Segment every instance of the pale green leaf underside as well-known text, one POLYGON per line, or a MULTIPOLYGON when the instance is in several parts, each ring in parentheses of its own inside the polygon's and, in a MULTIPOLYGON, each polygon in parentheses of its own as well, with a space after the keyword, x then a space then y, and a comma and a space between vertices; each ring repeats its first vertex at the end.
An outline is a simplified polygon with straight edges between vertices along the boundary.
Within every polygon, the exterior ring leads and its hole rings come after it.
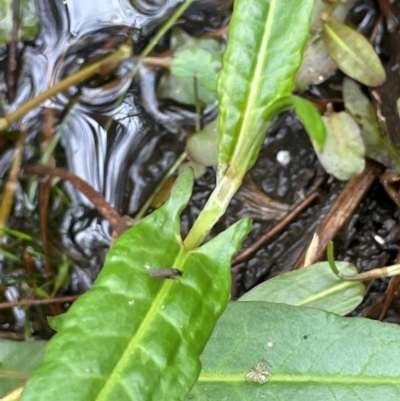
POLYGON ((332 17, 325 24, 321 35, 331 57, 342 71, 351 77, 364 84, 370 86, 377 86, 383 83, 386 78, 386 74, 378 56, 371 45, 366 38, 356 31, 339 22, 336 18, 332 17))
MULTIPOLYGON (((294 271, 282 274, 259 285, 242 296, 238 301, 261 301, 279 303, 283 303, 289 305, 315 308, 341 315, 345 315, 355 309, 362 300, 365 292, 365 287, 362 282, 352 281, 346 281, 335 275, 332 271, 328 262, 322 262, 294 271)), ((344 274, 352 275, 358 273, 357 269, 349 263, 345 262, 336 262, 338 269, 344 274)))
POLYGON ((399 173, 400 171, 400 149, 388 140, 388 138, 382 135, 377 116, 377 112, 371 101, 362 91, 358 84, 349 78, 343 79, 343 98, 346 108, 361 127, 362 138, 365 145, 367 157, 371 158, 387 166, 389 162, 399 173))
POLYGON ((179 215, 189 200, 193 180, 191 170, 186 170, 179 178, 172 189, 171 198, 159 209, 138 223, 119 238, 109 252, 104 267, 95 283, 94 289, 86 293, 74 303, 62 321, 58 323, 60 330, 49 343, 42 363, 33 373, 23 394, 23 400, 52 399, 59 401, 91 401, 158 400, 162 399, 181 400, 193 385, 200 371, 200 355, 214 327, 216 321, 225 308, 229 298, 230 286, 230 260, 250 226, 249 220, 242 220, 200 248, 190 252, 185 251, 180 235, 179 215), (183 275, 172 280, 149 276, 150 268, 173 268, 182 270, 183 275))
POLYGON ((361 135, 361 131, 359 127, 349 114, 345 112, 333 113, 323 118, 327 134, 323 149, 320 151, 316 150, 319 160, 326 171, 341 180, 347 180, 356 175, 362 172, 365 166, 365 147, 361 135))
POLYGON ((210 400, 249 401, 258 400, 279 401, 365 401, 398 401, 400 394, 400 328, 396 325, 387 324, 360 318, 346 318, 314 309, 262 302, 236 302, 230 304, 218 323, 214 332, 202 356, 203 369, 198 382, 186 400, 201 401, 210 400), (245 376, 260 360, 270 371, 269 382, 262 384, 246 381, 245 376))
POLYGON ((219 102, 219 177, 223 174, 229 164, 235 163, 242 168, 249 168, 254 161, 264 137, 269 106, 276 100, 291 94, 295 74, 301 62, 303 46, 308 36, 310 17, 313 5, 313 0, 284 1, 280 0, 256 0, 252 1, 236 1, 234 7, 234 12, 230 24, 229 40, 223 60, 223 67, 218 82, 219 102))

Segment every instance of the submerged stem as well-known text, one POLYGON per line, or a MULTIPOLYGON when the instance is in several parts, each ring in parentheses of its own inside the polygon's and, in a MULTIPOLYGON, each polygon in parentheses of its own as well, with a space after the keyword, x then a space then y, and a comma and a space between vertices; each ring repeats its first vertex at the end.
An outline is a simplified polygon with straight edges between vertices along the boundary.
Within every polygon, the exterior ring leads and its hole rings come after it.
POLYGON ((57 83, 24 104, 13 112, 2 118, 0 118, 0 131, 6 130, 10 125, 18 120, 23 116, 46 100, 59 93, 66 90, 72 86, 92 77, 103 67, 108 67, 105 69, 110 70, 109 66, 113 67, 114 63, 119 63, 131 56, 131 47, 124 43, 116 52, 86 67, 74 74, 57 83))

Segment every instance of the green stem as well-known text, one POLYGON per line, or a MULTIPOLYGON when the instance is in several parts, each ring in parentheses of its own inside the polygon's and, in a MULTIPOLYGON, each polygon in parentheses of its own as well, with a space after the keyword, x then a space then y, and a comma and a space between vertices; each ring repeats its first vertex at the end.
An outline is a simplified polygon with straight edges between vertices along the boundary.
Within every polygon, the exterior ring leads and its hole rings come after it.
POLYGON ((194 81, 194 94, 196 111, 195 128, 196 132, 199 132, 201 129, 201 106, 200 102, 198 98, 198 80, 195 76, 194 81))
POLYGON ((199 215, 189 233, 184 241, 185 248, 189 250, 197 248, 204 240, 212 228, 225 212, 231 200, 241 185, 243 176, 242 174, 233 173, 232 169, 228 169, 225 175, 221 179, 212 193, 205 206, 199 215))
POLYGON ((9 126, 11 124, 15 122, 30 111, 38 106, 46 100, 59 93, 66 90, 72 86, 77 84, 89 78, 98 73, 100 69, 110 63, 119 63, 125 59, 129 58, 131 55, 131 49, 128 45, 124 44, 114 53, 84 68, 80 71, 64 79, 46 90, 24 104, 16 110, 3 118, 0 118, 0 132, 6 130, 9 126))
POLYGON ((186 158, 187 156, 186 152, 183 152, 167 172, 156 188, 140 209, 134 218, 135 222, 141 219, 146 211, 149 207, 151 203, 155 196, 160 190, 169 177, 173 175, 175 172, 180 166, 186 158))
POLYGON ((181 6, 176 9, 176 10, 161 28, 144 49, 141 53, 136 65, 132 73, 132 76, 135 76, 139 68, 140 63, 141 63, 143 58, 147 57, 162 37, 172 26, 176 21, 186 10, 193 2, 195 0, 185 0, 181 6))
POLYGON ((336 276, 341 277, 341 275, 335 263, 334 256, 334 246, 332 241, 330 241, 327 246, 327 257, 329 265, 331 269, 336 276))

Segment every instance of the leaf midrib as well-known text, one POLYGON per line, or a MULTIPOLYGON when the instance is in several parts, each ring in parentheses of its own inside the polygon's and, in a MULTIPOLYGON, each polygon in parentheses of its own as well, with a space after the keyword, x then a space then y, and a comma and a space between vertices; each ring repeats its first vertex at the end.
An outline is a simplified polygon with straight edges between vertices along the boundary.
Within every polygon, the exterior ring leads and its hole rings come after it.
MULTIPOLYGON (((250 132, 251 127, 254 122, 253 111, 259 97, 261 87, 260 83, 265 65, 265 59, 269 49, 267 46, 275 19, 274 14, 278 0, 271 0, 265 25, 264 33, 259 48, 260 50, 257 56, 256 66, 250 85, 250 90, 247 97, 246 106, 243 118, 243 122, 240 129, 239 136, 239 140, 236 146, 230 161, 235 160, 237 153, 246 155, 246 159, 248 159, 252 156, 248 149, 243 145, 249 139, 250 135, 246 135, 250 132)), ((250 137, 254 139, 254 134, 250 137)))
POLYGON ((328 23, 324 25, 324 29, 327 31, 327 35, 332 37, 333 41, 335 41, 339 47, 341 47, 345 51, 353 55, 354 59, 363 71, 364 72, 368 75, 370 75, 369 73, 369 69, 364 68, 364 61, 359 58, 357 53, 355 53, 351 47, 347 46, 345 42, 341 39, 341 37, 337 35, 333 28, 328 23))
POLYGON ((109 376, 96 398, 97 401, 108 401, 109 397, 108 396, 113 387, 118 381, 120 379, 121 375, 132 356, 133 350, 140 344, 141 340, 154 320, 154 317, 159 314, 161 307, 165 301, 165 299, 168 295, 175 280, 165 280, 163 285, 157 295, 153 300, 151 304, 151 308, 149 309, 136 332, 129 342, 127 346, 109 376))
MULTIPOLYGON (((314 384, 347 385, 393 385, 400 386, 400 377, 392 377, 352 375, 333 374, 327 373, 319 375, 315 374, 275 374, 272 372, 268 382, 264 385, 281 383, 292 384, 314 384)), ((246 383, 245 375, 249 372, 244 371, 238 374, 223 374, 201 373, 197 384, 216 383, 246 383)))
POLYGON ((341 282, 327 289, 322 290, 297 302, 293 303, 293 306, 306 306, 307 304, 323 298, 326 296, 332 295, 339 292, 358 286, 358 282, 356 281, 344 281, 346 282, 341 282))

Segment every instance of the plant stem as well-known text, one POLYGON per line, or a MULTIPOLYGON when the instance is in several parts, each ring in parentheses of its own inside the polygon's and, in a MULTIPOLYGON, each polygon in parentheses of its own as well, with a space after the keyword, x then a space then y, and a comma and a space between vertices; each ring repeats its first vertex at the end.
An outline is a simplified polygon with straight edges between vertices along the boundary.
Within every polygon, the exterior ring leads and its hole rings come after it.
POLYGON ((156 188, 140 209, 134 218, 135 222, 141 219, 150 205, 155 196, 160 190, 169 177, 173 175, 178 168, 179 168, 186 158, 187 156, 186 152, 184 151, 170 168, 164 176, 156 188))
POLYGON ((9 125, 18 120, 27 113, 49 98, 91 77, 97 73, 104 66, 108 72, 110 70, 109 65, 113 66, 114 63, 119 63, 131 56, 131 49, 127 44, 123 44, 116 52, 84 68, 80 71, 64 79, 46 90, 24 104, 16 110, 3 118, 0 118, 0 132, 6 130, 9 126, 9 125))
POLYGON ((14 158, 11 167, 8 179, 5 185, 4 190, 2 194, 2 200, 0 206, 0 246, 1 246, 3 239, 4 232, 12 209, 15 193, 17 186, 18 176, 22 160, 23 152, 25 141, 26 136, 25 132, 21 132, 17 142, 14 158))
POLYGON ((212 193, 205 206, 199 215, 190 231, 184 241, 184 246, 189 250, 197 248, 204 240, 212 228, 223 214, 224 214, 232 198, 239 188, 241 184, 244 175, 239 172, 233 172, 233 168, 227 170, 226 174, 221 179, 212 193))
POLYGON ((185 0, 182 4, 171 16, 167 21, 152 39, 141 53, 141 58, 146 57, 156 45, 161 38, 172 26, 181 15, 185 12, 188 7, 192 4, 193 0, 185 0))

